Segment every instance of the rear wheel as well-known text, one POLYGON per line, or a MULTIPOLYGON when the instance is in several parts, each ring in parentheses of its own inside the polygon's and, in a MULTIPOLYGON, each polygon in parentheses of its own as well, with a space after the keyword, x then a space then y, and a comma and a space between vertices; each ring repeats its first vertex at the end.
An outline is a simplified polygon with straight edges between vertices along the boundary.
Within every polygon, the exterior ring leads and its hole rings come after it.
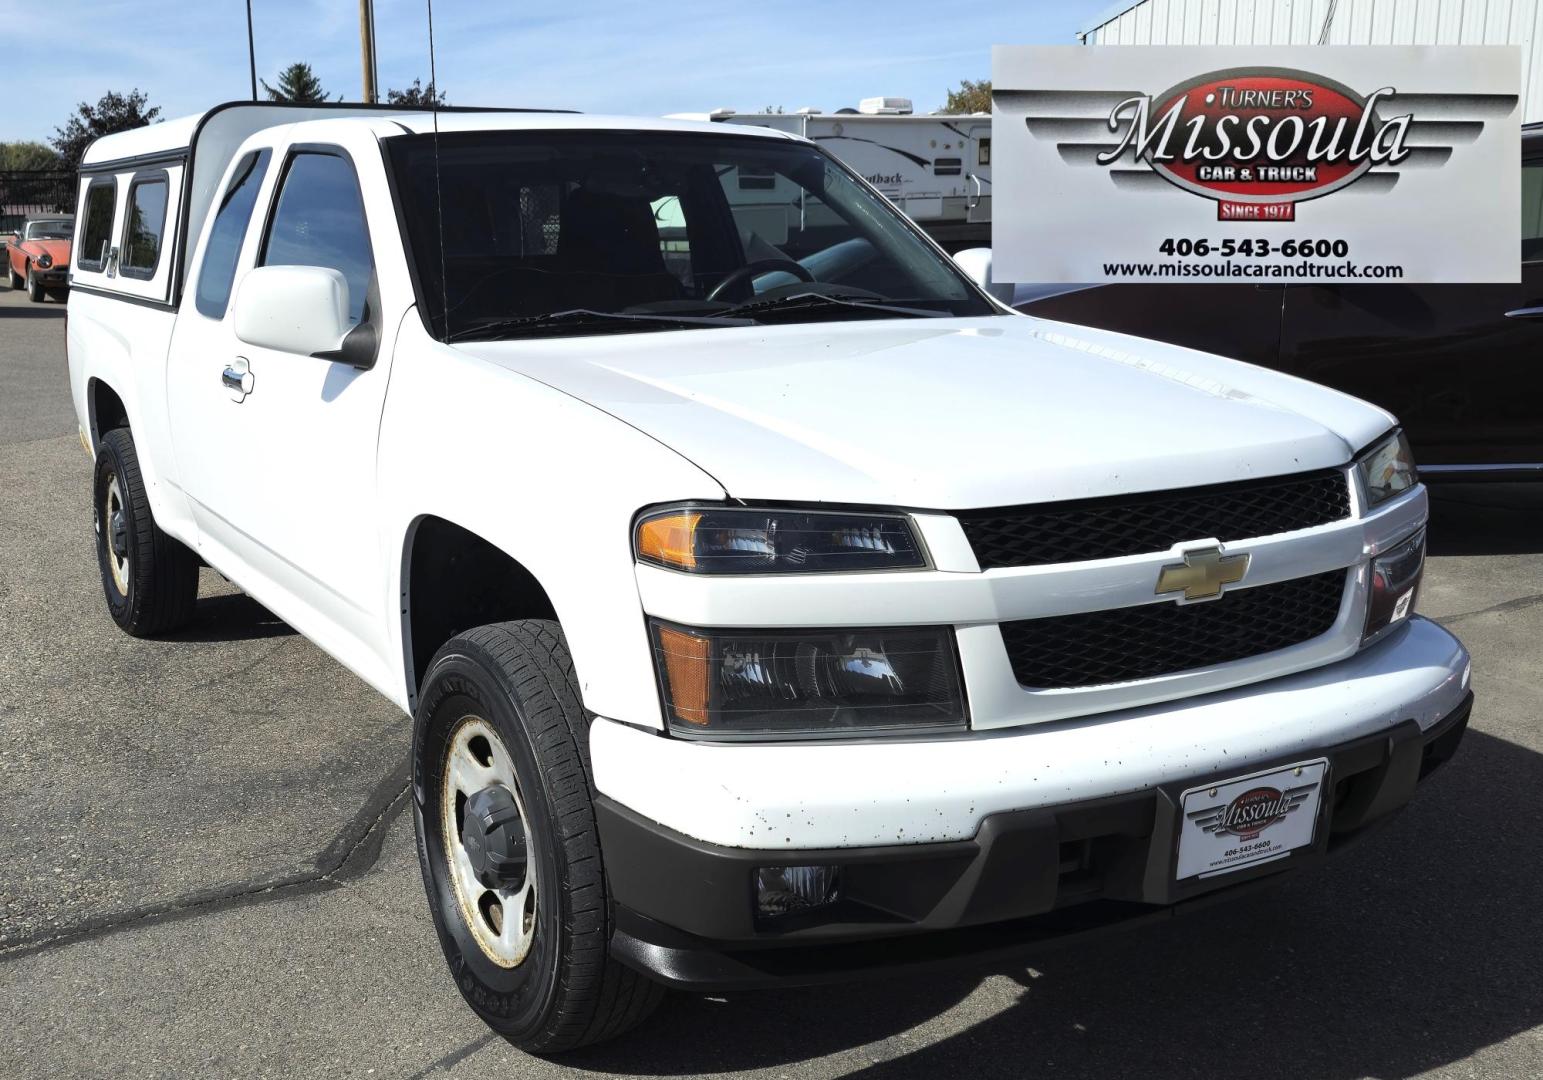
POLYGON ((7 261, 7 275, 10 287, 14 290, 20 290, 23 286, 24 282, 22 277, 15 272, 14 265, 7 261))
POLYGON ((41 303, 45 297, 45 291, 40 281, 38 281, 30 264, 26 273, 26 290, 31 301, 41 303))
POLYGON ((610 909, 594 814, 586 746, 588 721, 558 624, 534 620, 482 626, 446 643, 429 667, 415 720, 414 814, 421 867, 435 927, 454 980, 466 1001, 488 1025, 520 1048, 536 1053, 555 1053, 612 1038, 644 1019, 662 997, 662 987, 608 957, 610 909))
POLYGON ((134 636, 148 636, 173 630, 190 619, 196 602, 199 563, 192 551, 157 527, 146 496, 132 436, 126 428, 110 430, 101 438, 96 460, 94 491, 95 521, 99 567, 109 612, 119 627, 134 636))

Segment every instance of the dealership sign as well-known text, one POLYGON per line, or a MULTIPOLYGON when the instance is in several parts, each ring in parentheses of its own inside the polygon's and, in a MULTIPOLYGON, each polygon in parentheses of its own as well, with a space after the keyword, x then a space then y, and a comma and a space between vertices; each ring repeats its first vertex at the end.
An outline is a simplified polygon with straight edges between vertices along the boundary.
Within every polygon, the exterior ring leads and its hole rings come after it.
POLYGON ((1520 50, 1513 47, 1094 47, 999 47, 994 50, 994 276, 998 281, 1049 282, 1230 280, 1240 282, 1513 282, 1519 280, 1520 50))

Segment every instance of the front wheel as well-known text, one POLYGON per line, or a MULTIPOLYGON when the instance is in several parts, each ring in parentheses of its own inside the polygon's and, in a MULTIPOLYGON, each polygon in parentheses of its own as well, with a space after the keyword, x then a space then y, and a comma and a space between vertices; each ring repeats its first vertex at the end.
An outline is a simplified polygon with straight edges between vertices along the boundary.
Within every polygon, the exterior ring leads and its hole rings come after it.
POLYGON ((585 749, 588 725, 561 630, 554 622, 529 620, 480 627, 452 640, 439 651, 427 673, 415 718, 414 817, 421 868, 435 928, 454 981, 466 1001, 491 1028, 525 1051, 553 1054, 614 1037, 644 1019, 662 997, 663 988, 608 956, 610 913, 585 749))
POLYGON ((26 274, 26 290, 31 301, 37 303, 43 302, 45 297, 45 291, 40 281, 38 281, 30 265, 26 274))
POLYGON ((97 451, 94 486, 94 511, 99 567, 109 612, 119 627, 132 635, 143 637, 173 630, 190 619, 196 603, 199 562, 188 548, 162 531, 154 521, 138 463, 134 441, 128 429, 118 428, 103 434, 97 451))

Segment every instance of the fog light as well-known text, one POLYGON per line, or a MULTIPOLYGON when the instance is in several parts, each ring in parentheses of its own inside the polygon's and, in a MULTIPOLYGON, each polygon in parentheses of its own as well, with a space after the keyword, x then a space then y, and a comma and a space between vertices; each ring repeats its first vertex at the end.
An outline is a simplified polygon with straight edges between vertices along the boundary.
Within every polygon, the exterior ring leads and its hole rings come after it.
POLYGON ((785 867, 761 867, 756 870, 756 914, 758 919, 768 919, 797 914, 835 903, 839 898, 839 866, 789 866, 785 867))
POLYGON ((1394 626, 1407 619, 1413 610, 1422 574, 1425 554, 1425 529, 1421 530, 1375 559, 1371 566, 1371 585, 1366 624, 1362 644, 1367 644, 1394 626))

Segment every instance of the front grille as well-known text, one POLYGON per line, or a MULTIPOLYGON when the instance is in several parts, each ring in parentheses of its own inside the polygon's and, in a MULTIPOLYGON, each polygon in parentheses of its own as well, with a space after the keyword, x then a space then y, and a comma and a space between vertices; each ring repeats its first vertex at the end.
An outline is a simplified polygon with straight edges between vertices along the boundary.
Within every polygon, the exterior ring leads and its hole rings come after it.
POLYGON ((1229 592, 1218 600, 1184 605, 1162 602, 1127 608, 1003 623, 1000 627, 1018 683, 1030 688, 1074 688, 1145 679, 1245 659, 1308 641, 1331 630, 1337 618, 1346 581, 1345 569, 1284 582, 1229 592))
POLYGON ((1339 469, 1309 474, 1092 500, 1084 500, 962 512, 957 514, 982 569, 1062 563, 1166 551, 1181 542, 1212 538, 1226 542, 1314 527, 1350 516, 1347 475, 1339 469))

